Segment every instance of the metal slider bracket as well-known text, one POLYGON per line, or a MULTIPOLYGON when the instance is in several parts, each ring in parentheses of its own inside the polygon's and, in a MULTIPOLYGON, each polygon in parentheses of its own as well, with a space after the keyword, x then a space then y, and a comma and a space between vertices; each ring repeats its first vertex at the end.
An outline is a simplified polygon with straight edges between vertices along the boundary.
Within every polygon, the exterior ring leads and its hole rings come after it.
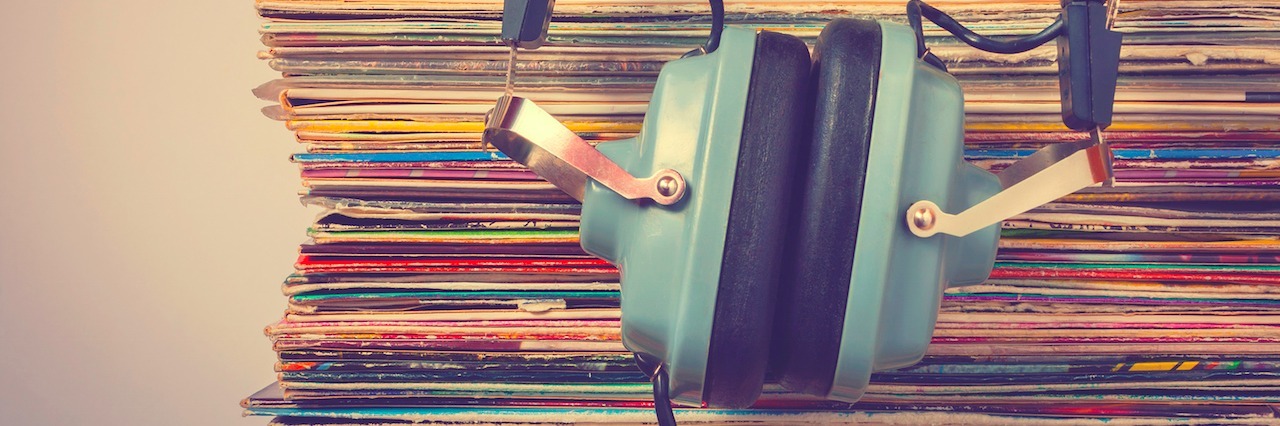
POLYGON ((1073 143, 1061 143, 1047 146, 1006 168, 998 176, 1004 190, 958 214, 945 213, 933 201, 923 200, 913 204, 906 210, 906 222, 912 233, 924 239, 939 233, 961 237, 1095 184, 1107 181, 1112 177, 1111 152, 1096 129, 1090 140, 1073 143))
POLYGON ((641 179, 633 176, 586 142, 533 102, 524 98, 506 95, 500 98, 486 119, 482 142, 493 145, 514 160, 523 164, 579 201, 583 201, 587 179, 593 179, 627 199, 650 199, 662 205, 671 205, 682 199, 686 191, 686 182, 679 173, 670 169, 659 170, 652 176, 641 179))

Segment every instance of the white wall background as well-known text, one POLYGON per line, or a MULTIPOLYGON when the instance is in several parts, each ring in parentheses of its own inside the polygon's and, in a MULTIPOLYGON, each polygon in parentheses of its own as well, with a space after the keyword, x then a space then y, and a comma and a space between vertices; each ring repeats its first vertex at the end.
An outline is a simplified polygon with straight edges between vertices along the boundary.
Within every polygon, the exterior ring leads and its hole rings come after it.
POLYGON ((265 424, 266 418, 241 419, 238 401, 273 380, 273 355, 261 328, 279 317, 285 304, 278 285, 288 273, 311 214, 296 201, 297 173, 286 157, 296 150, 290 132, 257 112, 265 103, 254 98, 249 90, 277 75, 253 55, 260 49, 252 0, 184 1, 6 1, 0 17, 0 422, 6 425, 265 424))

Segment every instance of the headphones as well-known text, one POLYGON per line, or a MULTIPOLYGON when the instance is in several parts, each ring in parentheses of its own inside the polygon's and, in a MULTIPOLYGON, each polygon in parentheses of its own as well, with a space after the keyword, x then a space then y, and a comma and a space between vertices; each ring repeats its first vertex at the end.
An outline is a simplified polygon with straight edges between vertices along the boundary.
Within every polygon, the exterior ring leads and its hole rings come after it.
MULTIPOLYGON (((1093 143, 1047 147, 1000 177, 963 161, 963 95, 956 79, 923 46, 918 15, 937 21, 946 14, 912 0, 910 26, 864 19, 836 19, 825 25, 812 52, 796 36, 729 26, 714 33, 707 45, 663 67, 640 132, 634 139, 589 145, 528 99, 504 95, 486 120, 485 140, 582 201, 581 247, 619 266, 621 273, 622 339, 652 379, 660 423, 672 424, 669 402, 728 408, 747 408, 759 398, 767 372, 789 391, 852 403, 861 397, 873 372, 912 365, 922 358, 930 341, 945 287, 980 283, 988 277, 995 259, 999 221, 1110 177, 1109 152, 1096 131, 1093 143), (1048 179, 1062 184, 1042 191, 1048 179)), ((1061 35, 1074 25, 1097 24, 1100 2, 1079 0, 1087 18, 1072 22, 1068 12, 1035 40, 1007 42, 1027 51, 1061 35)), ((1099 91, 1087 99, 1105 97, 1105 87, 1068 77, 1064 86, 1064 121, 1074 89, 1099 91)), ((1100 129, 1110 122, 1110 99, 1101 99, 1102 109, 1084 109, 1082 125, 1100 129)), ((1119 34, 1105 41, 1098 30, 1076 32, 1094 35, 1099 56, 1119 55, 1119 34)), ((974 46, 1001 44, 975 35, 974 46)))

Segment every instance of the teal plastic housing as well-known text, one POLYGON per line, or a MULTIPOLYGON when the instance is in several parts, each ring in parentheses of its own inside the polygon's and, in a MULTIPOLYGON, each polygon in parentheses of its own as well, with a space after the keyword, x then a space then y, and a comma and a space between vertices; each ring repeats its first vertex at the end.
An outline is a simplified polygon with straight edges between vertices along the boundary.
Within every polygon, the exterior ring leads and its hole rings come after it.
MULTIPOLYGON (((670 377, 670 394, 675 403, 701 405, 728 217, 756 39, 755 31, 728 26, 715 53, 669 62, 661 72, 641 130, 636 138, 600 144, 597 149, 634 176, 647 177, 662 169, 674 169, 685 178, 688 190, 683 200, 671 206, 625 199, 593 180, 586 187, 581 220, 582 248, 619 266, 622 274, 622 339, 628 350, 661 358, 670 377)), ((882 23, 884 42, 864 197, 877 202, 863 203, 839 359, 829 398, 853 402, 861 396, 872 372, 917 363, 931 339, 943 290, 948 286, 985 281, 993 264, 998 233, 995 225, 960 239, 941 235, 923 239, 913 236, 904 223, 906 207, 919 200, 932 200, 948 212, 960 211, 1001 190, 995 176, 962 160, 963 98, 955 78, 916 59, 913 32, 901 25, 882 23)))
POLYGON ((596 182, 590 181, 585 191, 581 222, 581 245, 586 251, 614 262, 622 272, 622 339, 630 351, 653 355, 663 360, 670 379, 670 395, 675 403, 701 405, 717 291, 757 33, 743 28, 726 27, 718 49, 710 54, 669 62, 661 72, 639 134, 633 139, 598 144, 597 149, 634 176, 650 176, 664 168, 674 169, 686 179, 687 191, 682 201, 668 207, 649 202, 627 200, 596 182))
POLYGON ((920 239, 910 232, 905 222, 907 208, 918 200, 932 200, 946 212, 960 212, 999 192, 1001 187, 996 176, 963 160, 963 94, 955 77, 917 59, 914 33, 906 26, 881 21, 883 46, 863 199, 893 201, 864 203, 862 207, 839 357, 829 399, 851 402, 858 400, 864 392, 872 372, 908 366, 921 360, 931 339, 943 291, 947 286, 974 284, 986 280, 992 268, 999 236, 996 224, 961 238, 943 235, 920 239))

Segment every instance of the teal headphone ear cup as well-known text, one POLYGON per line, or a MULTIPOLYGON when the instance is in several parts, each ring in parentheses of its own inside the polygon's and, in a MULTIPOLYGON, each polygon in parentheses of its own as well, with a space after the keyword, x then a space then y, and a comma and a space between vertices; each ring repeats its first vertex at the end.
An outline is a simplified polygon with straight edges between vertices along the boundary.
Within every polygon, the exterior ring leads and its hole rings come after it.
POLYGON ((884 255, 874 247, 855 247, 861 209, 881 57, 881 27, 875 20, 838 19, 829 23, 821 32, 814 50, 812 83, 815 87, 811 142, 802 172, 796 182, 798 214, 793 217, 785 256, 784 285, 780 288, 771 364, 783 386, 793 391, 825 397, 831 388, 839 355, 854 255, 884 255))
POLYGON ((786 237, 793 210, 790 197, 795 188, 792 177, 799 175, 804 143, 808 142, 813 101, 809 93, 811 63, 807 46, 794 36, 762 31, 757 36, 727 229, 704 383, 704 401, 714 407, 741 408, 752 405, 760 394, 768 365, 777 290, 785 252, 783 242, 786 237))

